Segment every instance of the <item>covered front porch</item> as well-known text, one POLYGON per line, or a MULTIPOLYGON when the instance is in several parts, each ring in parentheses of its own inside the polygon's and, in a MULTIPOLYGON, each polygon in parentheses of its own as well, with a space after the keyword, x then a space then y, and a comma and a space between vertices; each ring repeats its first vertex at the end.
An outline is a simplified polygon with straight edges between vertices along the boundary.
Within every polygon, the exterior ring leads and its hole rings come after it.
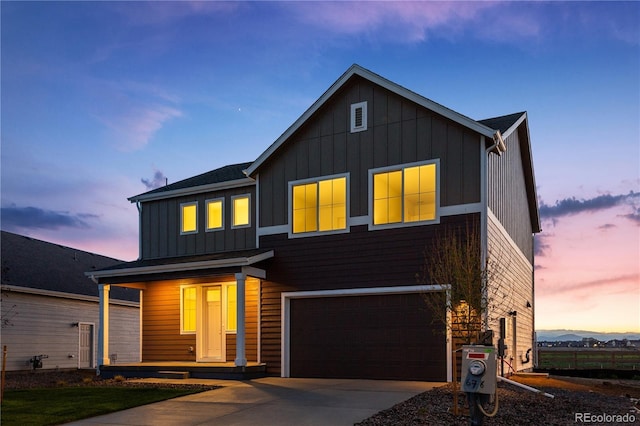
POLYGON ((259 313, 261 280, 266 278, 266 271, 253 265, 273 256, 273 251, 261 251, 252 250, 212 256, 199 256, 191 258, 131 262, 121 267, 89 274, 99 287, 100 305, 97 346, 97 373, 105 378, 120 375, 127 377, 156 377, 239 378, 263 377, 267 368, 260 360, 259 313), (112 285, 140 289, 140 363, 118 364, 110 350, 109 295, 112 285))

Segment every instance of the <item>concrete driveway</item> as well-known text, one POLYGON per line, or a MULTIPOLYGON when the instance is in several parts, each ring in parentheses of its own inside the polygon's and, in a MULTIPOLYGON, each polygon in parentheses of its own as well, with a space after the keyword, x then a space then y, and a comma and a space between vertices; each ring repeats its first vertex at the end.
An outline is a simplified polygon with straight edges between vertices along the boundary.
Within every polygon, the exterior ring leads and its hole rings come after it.
MULTIPOLYGON (((233 381, 207 380, 206 383, 224 386, 223 388, 152 404, 75 422, 72 425, 196 425, 352 425, 396 404, 444 383, 394 381, 327 379, 264 378, 248 381, 233 381)), ((185 379, 179 383, 203 383, 195 379, 185 379)))

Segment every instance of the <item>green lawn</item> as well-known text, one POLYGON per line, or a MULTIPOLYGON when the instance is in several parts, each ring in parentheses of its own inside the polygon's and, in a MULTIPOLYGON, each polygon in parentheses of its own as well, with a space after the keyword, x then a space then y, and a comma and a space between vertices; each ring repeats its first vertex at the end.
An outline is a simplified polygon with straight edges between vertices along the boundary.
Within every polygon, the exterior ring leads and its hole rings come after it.
POLYGON ((2 426, 55 425, 122 410, 146 404, 200 392, 207 389, 187 388, 124 387, 116 386, 114 387, 73 387, 32 389, 5 391, 0 420, 2 426))

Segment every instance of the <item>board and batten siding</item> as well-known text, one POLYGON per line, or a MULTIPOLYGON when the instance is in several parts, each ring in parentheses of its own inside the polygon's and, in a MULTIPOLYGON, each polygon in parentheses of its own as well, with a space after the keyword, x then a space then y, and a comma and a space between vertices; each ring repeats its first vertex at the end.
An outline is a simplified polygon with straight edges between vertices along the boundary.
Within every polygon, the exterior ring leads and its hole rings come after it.
MULTIPOLYGON (((164 361, 196 361, 197 348, 196 343, 196 334, 180 334, 180 285, 213 285, 235 281, 233 277, 219 278, 209 279, 165 281, 159 281, 146 283, 143 300, 143 330, 142 357, 143 362, 164 361), (189 351, 192 346, 193 352, 189 351)), ((257 314, 258 304, 259 281, 249 277, 246 281, 246 322, 245 326, 246 340, 246 356, 249 361, 257 361, 258 321, 257 314)), ((226 338, 226 356, 228 361, 234 361, 236 333, 227 333, 226 338)))
POLYGON ((255 186, 250 185, 217 192, 208 192, 194 195, 144 202, 142 204, 141 230, 142 258, 146 259, 205 254, 217 252, 240 250, 255 248, 255 186), (251 226, 232 229, 232 196, 250 194, 251 200, 251 226), (206 200, 224 198, 224 229, 206 232, 206 200), (180 227, 180 204, 197 202, 197 218, 198 232, 181 236, 180 227))
MULTIPOLYGON (((2 291, 2 313, 9 321, 2 329, 2 345, 7 345, 7 371, 32 370, 32 364, 28 361, 34 356, 43 354, 49 356, 43 361, 43 369, 74 369, 79 367, 79 328, 76 323, 93 323, 93 369, 97 359, 97 344, 99 321, 99 302, 24 293, 2 291)), ((115 363, 140 362, 140 357, 139 310, 138 306, 124 306, 111 303, 110 308, 110 331, 111 341, 108 354, 116 356, 115 363)))
POLYGON ((499 337, 499 317, 507 318, 507 359, 513 357, 512 366, 517 371, 533 368, 533 353, 530 354, 528 363, 522 363, 528 349, 534 350, 534 299, 533 266, 511 238, 507 232, 493 214, 489 214, 488 221, 488 253, 491 258, 500 262, 499 270, 490 286, 499 287, 497 291, 499 300, 493 300, 498 303, 492 308, 490 315, 492 322, 489 327, 495 331, 496 344, 499 337), (517 325, 515 340, 515 346, 511 326, 514 317, 517 325), (515 316, 508 313, 516 312, 515 316), (530 306, 526 307, 528 301, 530 306))
POLYGON ((527 196, 527 188, 525 184, 522 155, 518 131, 514 131, 505 140, 507 151, 500 156, 489 154, 488 165, 488 207, 494 213, 513 240, 531 263, 533 263, 533 232, 527 196))
POLYGON ((350 174, 350 217, 367 216, 369 207, 368 190, 369 169, 435 159, 440 159, 440 206, 447 206, 480 202, 480 135, 462 126, 364 79, 355 76, 286 141, 258 171, 260 192, 260 226, 264 227, 288 224, 288 182, 309 178, 346 173, 350 174), (350 104, 367 101, 367 117, 368 127, 366 131, 350 133, 350 104))

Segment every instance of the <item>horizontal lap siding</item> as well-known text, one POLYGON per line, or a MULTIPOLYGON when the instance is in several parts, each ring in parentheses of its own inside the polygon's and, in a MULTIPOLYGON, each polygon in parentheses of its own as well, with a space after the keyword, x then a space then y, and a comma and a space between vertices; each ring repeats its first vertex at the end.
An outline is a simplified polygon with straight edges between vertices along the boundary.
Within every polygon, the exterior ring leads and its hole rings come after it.
POLYGON ((396 95, 389 91, 360 78, 354 78, 307 121, 259 170, 260 200, 260 227, 285 225, 288 220, 288 181, 345 173, 350 173, 350 216, 355 217, 368 215, 369 206, 368 191, 369 169, 436 159, 440 159, 441 196, 440 205, 445 206, 480 202, 480 136, 464 127, 396 95), (349 132, 350 105, 362 101, 368 101, 368 130, 355 133, 349 132))
MULTIPOLYGON (((144 294, 143 325, 143 361, 147 362, 156 361, 195 361, 197 352, 196 341, 196 334, 180 334, 180 285, 188 282, 172 281, 148 283, 144 294), (193 353, 189 352, 190 346, 195 349, 193 353)), ((246 358, 251 361, 257 361, 258 323, 257 315, 258 303, 259 281, 250 277, 246 282, 246 358)), ((236 334, 226 334, 226 354, 228 362, 236 359, 236 334)), ((217 279, 220 283, 219 277, 208 282, 199 280, 198 284, 215 284, 217 279)), ((227 279, 223 282, 229 282, 233 279, 227 279)))
MULTIPOLYGON (((99 303, 62 298, 2 291, 2 316, 9 322, 2 329, 2 345, 7 345, 7 356, 6 367, 8 371, 32 369, 29 361, 33 356, 42 354, 49 355, 43 362, 43 369, 70 368, 78 368, 79 336, 79 328, 71 325, 80 322, 94 324, 94 363, 96 359, 99 319, 99 303)), ((118 363, 139 361, 139 308, 110 304, 110 348, 108 355, 116 354, 118 363)))
POLYGON ((513 347, 511 326, 509 322, 507 333, 509 337, 505 343, 509 346, 507 353, 508 358, 513 357, 513 366, 515 370, 521 370, 533 368, 533 354, 529 356, 530 361, 526 364, 521 361, 528 349, 534 349, 534 307, 533 278, 533 266, 519 250, 506 233, 500 230, 500 224, 490 217, 488 222, 489 250, 489 256, 493 259, 500 259, 500 265, 497 276, 491 284, 499 288, 498 295, 507 294, 503 297, 499 296, 499 302, 492 311, 492 330, 499 330, 498 318, 503 317, 512 322, 513 318, 509 313, 516 311, 517 337, 516 348, 513 347), (527 307, 527 301, 532 306, 527 307))
POLYGON ((276 256, 268 262, 268 281, 263 281, 261 296, 261 326, 262 360, 266 362, 269 374, 280 375, 281 349, 281 292, 338 289, 417 285, 416 274, 420 273, 424 260, 424 250, 431 247, 437 230, 446 226, 465 227, 467 223, 479 225, 479 214, 443 217, 441 225, 421 226, 380 231, 368 231, 366 226, 352 227, 350 233, 319 237, 290 239, 285 235, 262 236, 260 240, 261 247, 274 248, 276 256))

